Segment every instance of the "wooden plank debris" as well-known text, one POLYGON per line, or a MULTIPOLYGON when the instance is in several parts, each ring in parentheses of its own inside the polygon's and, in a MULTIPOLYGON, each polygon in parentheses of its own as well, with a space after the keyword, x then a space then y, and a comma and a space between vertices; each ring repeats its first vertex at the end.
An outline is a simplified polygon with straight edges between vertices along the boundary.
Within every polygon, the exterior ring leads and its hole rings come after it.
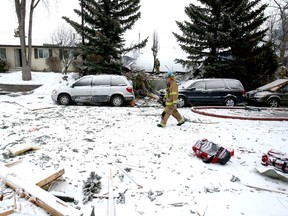
POLYGON ((13 156, 17 156, 22 154, 28 151, 37 150, 41 149, 40 148, 36 146, 22 144, 17 144, 13 146, 8 148, 8 150, 13 156))
POLYGON ((108 216, 115 216, 115 207, 114 203, 113 190, 113 181, 112 170, 110 170, 110 173, 108 181, 108 216))
POLYGON ((280 193, 286 195, 288 195, 288 192, 279 190, 265 188, 252 185, 246 184, 242 184, 250 188, 252 188, 259 191, 264 191, 271 192, 280 193))
POLYGON ((7 216, 13 214, 15 212, 14 209, 7 209, 5 210, 1 212, 0 211, 0 216, 7 216))
POLYGON ((59 168, 55 170, 53 167, 43 170, 32 164, 21 160, 8 164, 5 164, 6 168, 7 166, 11 172, 17 173, 17 176, 22 177, 20 178, 28 181, 40 187, 43 187, 60 177, 65 173, 64 168, 59 168))
POLYGON ((23 179, 16 174, 12 172, 9 168, 1 164, 0 165, 0 178, 4 181, 6 185, 12 188, 22 195, 28 198, 31 202, 44 209, 48 212, 55 216, 66 216, 71 215, 75 216, 80 215, 79 211, 48 192, 39 187, 33 183, 23 179))
POLYGON ((63 167, 62 169, 60 169, 55 172, 54 170, 50 170, 45 173, 46 177, 44 178, 39 179, 41 178, 38 178, 41 176, 36 176, 39 177, 35 179, 36 183, 37 186, 41 187, 45 186, 58 178, 63 175, 65 171, 64 171, 63 167))

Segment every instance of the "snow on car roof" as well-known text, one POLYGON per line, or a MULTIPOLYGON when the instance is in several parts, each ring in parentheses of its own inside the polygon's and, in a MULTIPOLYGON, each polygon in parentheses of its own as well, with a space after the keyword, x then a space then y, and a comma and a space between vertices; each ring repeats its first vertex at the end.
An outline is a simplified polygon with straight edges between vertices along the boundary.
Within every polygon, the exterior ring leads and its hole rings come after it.
POLYGON ((256 89, 259 90, 267 90, 279 85, 283 84, 288 83, 288 79, 278 79, 265 85, 258 88, 256 89))

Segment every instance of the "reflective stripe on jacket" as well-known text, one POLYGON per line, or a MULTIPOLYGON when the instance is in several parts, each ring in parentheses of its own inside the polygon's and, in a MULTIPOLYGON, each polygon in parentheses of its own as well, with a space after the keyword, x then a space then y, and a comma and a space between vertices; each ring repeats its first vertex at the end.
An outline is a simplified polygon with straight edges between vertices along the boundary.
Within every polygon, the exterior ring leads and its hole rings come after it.
POLYGON ((172 80, 169 87, 166 90, 166 94, 165 96, 166 100, 165 104, 166 106, 170 106, 176 104, 177 104, 178 96, 178 86, 176 82, 174 81, 176 80, 172 80))

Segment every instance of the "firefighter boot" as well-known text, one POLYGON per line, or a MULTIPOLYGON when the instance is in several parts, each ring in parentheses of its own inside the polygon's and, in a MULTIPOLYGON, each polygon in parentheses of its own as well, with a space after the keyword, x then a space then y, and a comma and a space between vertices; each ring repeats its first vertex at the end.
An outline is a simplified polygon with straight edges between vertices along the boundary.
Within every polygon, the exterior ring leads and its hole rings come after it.
POLYGON ((185 123, 185 120, 182 118, 177 124, 177 126, 180 126, 185 123))

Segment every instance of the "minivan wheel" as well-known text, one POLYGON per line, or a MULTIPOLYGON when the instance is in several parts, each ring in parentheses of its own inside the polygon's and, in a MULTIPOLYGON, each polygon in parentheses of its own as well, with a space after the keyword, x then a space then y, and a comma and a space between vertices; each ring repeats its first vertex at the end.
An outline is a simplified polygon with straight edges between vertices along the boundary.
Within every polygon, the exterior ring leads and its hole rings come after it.
POLYGON ((115 107, 119 107, 123 106, 125 102, 123 97, 120 95, 116 95, 112 97, 110 101, 111 105, 115 107))
POLYGON ((178 98, 177 107, 180 108, 185 107, 187 104, 186 98, 182 96, 179 96, 178 98))
POLYGON ((276 98, 271 98, 268 102, 269 107, 278 107, 279 105, 280 104, 278 99, 276 98))
POLYGON ((226 99, 225 100, 224 102, 225 106, 234 106, 235 104, 235 99, 231 97, 230 97, 226 99))
POLYGON ((71 99, 70 95, 66 94, 60 94, 58 97, 58 104, 63 105, 70 105, 72 103, 72 99, 71 99))

